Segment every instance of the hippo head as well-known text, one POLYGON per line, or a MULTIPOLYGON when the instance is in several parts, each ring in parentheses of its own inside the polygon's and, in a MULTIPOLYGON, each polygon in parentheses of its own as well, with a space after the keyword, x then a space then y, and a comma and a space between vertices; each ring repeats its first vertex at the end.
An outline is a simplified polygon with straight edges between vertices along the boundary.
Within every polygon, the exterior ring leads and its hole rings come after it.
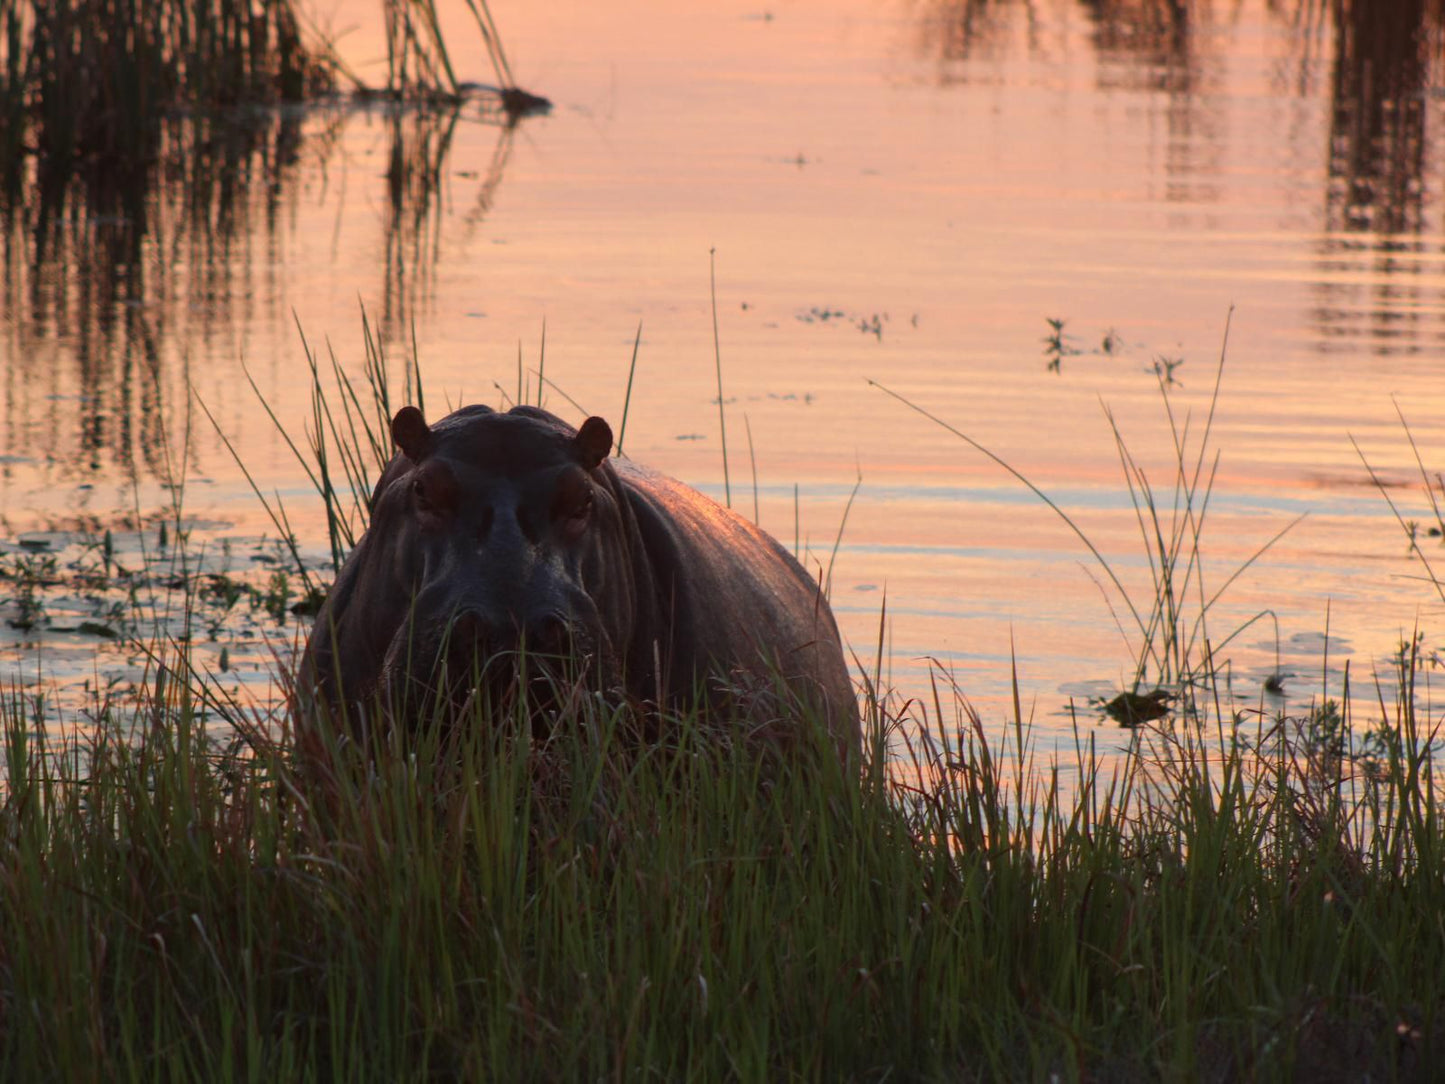
POLYGON ((303 674, 328 699, 355 702, 380 693, 408 717, 424 716, 439 707, 460 707, 481 693, 494 704, 523 691, 531 702, 555 697, 561 688, 609 687, 619 680, 618 646, 627 643, 633 618, 628 532, 631 521, 614 472, 606 462, 614 438, 605 420, 591 416, 576 431, 539 408, 519 407, 505 414, 473 405, 428 426, 420 410, 408 405, 396 413, 390 429, 398 451, 373 492, 371 524, 342 571, 308 645, 303 674))

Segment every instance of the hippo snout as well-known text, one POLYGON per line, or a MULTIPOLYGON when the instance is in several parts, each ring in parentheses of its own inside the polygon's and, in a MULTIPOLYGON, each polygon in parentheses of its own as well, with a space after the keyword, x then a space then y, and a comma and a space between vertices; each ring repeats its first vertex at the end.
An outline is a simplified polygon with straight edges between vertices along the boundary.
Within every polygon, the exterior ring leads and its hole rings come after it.
POLYGON ((496 618, 480 611, 468 610, 455 615, 444 635, 447 660, 487 666, 502 656, 531 656, 561 659, 571 656, 576 648, 588 639, 577 624, 567 615, 559 611, 547 611, 521 619, 506 614, 496 618))
POLYGON ((592 687, 606 684, 613 670, 606 639, 562 609, 539 609, 524 617, 470 608, 458 611, 445 621, 417 622, 410 632, 403 630, 391 646, 385 667, 387 688, 393 702, 416 709, 426 718, 445 705, 456 708, 479 703, 488 711, 505 717, 523 703, 536 724, 567 697, 566 690, 582 685, 592 687))

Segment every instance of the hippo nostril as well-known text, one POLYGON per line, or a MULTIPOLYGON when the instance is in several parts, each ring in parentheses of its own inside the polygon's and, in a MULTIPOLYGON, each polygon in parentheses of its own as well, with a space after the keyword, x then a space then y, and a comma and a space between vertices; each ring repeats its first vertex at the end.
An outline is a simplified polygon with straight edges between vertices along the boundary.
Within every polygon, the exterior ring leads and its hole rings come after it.
POLYGON ((457 615, 450 624, 448 635, 454 645, 469 645, 479 643, 487 638, 485 624, 479 615, 473 612, 464 612, 457 615))
POLYGON ((449 661, 449 665, 458 668, 459 673, 485 660, 489 652, 489 644, 495 639, 494 631, 482 615, 474 612, 463 612, 456 615, 448 625, 445 635, 445 649, 442 653, 449 661))
POLYGON ((550 655, 566 655, 571 649, 572 638, 570 622, 559 614, 547 614, 528 623, 525 630, 527 645, 534 652, 550 655))

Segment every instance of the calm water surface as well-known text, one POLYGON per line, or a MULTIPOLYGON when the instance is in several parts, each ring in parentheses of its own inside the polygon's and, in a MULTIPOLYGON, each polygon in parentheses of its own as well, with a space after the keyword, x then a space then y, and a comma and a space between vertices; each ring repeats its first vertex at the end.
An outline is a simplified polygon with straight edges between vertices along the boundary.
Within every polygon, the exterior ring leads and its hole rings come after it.
MULTIPOLYGON (((153 520, 173 506, 166 480, 182 477, 194 548, 253 572, 274 530, 189 390, 209 408, 264 492, 280 494, 308 554, 326 554, 319 502, 247 384, 246 372, 295 435, 307 426, 309 377, 300 336, 360 374, 363 305, 397 363, 417 351, 431 406, 516 397, 519 377, 534 399, 545 324, 545 404, 575 422, 587 411, 620 421, 634 333, 643 326, 626 452, 724 498, 708 279, 714 249, 732 502, 831 575, 833 602, 849 645, 870 668, 883 624, 886 674, 905 695, 921 694, 938 659, 991 723, 1008 713, 1011 658, 1044 740, 1071 740, 1070 709, 1129 680, 1139 636, 1081 540, 1035 495, 988 457, 872 385, 885 384, 988 448, 1049 494, 1103 553, 1138 606, 1148 608, 1150 573, 1109 417, 1166 503, 1175 483, 1169 416, 1198 444, 1231 307, 1232 329, 1206 465, 1220 456, 1200 547, 1207 596, 1298 515, 1306 517, 1235 581, 1209 614, 1213 643, 1265 613, 1227 646, 1236 691, 1249 703, 1278 668, 1296 704, 1347 663, 1360 682, 1419 624, 1433 644, 1442 607, 1350 441, 1359 442, 1407 519, 1431 520, 1399 411, 1432 473, 1445 459, 1442 365, 1445 313, 1439 28, 1411 4, 1346 6, 1343 26, 1311 2, 1163 5, 1136 3, 887 2, 494 4, 518 80, 556 105, 510 130, 467 110, 452 119, 326 109, 172 134, 174 164, 130 203, 72 191, 51 216, 35 192, 8 217, 0 330, 4 409, 0 490, 9 555, 26 539, 75 548, 77 535, 36 533, 153 520)), ((43 629, 8 632, 6 675, 75 688, 136 663, 125 649, 43 629)), ((231 679, 266 701, 273 643, 288 652, 300 626, 261 622, 220 627, 200 655, 227 650, 231 679)), ((451 38, 462 77, 489 78, 458 3, 451 38)), ((342 40, 354 64, 375 73, 381 28, 362 23, 342 40)))

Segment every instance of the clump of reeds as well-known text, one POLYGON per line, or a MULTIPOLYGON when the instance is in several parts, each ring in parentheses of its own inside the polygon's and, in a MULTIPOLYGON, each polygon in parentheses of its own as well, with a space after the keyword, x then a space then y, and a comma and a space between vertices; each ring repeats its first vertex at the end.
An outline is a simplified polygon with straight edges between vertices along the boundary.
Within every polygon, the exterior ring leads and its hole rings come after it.
MULTIPOLYGON (((444 94, 459 98, 470 85, 457 80, 434 0, 383 0, 388 46, 388 91, 404 97, 429 96, 444 94)), ((473 16, 497 82, 490 90, 527 96, 517 88, 502 42, 486 0, 465 0, 466 7, 473 16)))
MULTIPOLYGON (((128 174, 143 174, 158 155, 162 119, 180 113, 206 115, 229 109, 311 101, 334 93, 344 83, 366 98, 376 93, 346 68, 325 37, 306 25, 294 0, 0 0, 0 165, 11 201, 23 182, 55 188, 75 173, 128 174), (23 167, 32 158, 37 165, 33 175, 23 167)), ((510 120, 548 108, 547 102, 516 87, 493 19, 484 0, 468 0, 499 85, 458 82, 431 0, 381 0, 379 10, 386 23, 389 57, 387 86, 381 92, 392 98, 455 106, 471 91, 491 91, 497 112, 510 120)))
POLYGON ((293 0, 54 0, 0 0, 0 23, 5 32, 0 52, 7 137, 13 147, 36 156, 61 173, 80 163, 105 163, 109 168, 132 167, 147 160, 154 148, 156 121, 170 110, 207 110, 235 105, 302 100, 333 88, 335 71, 326 51, 304 40, 293 0))

